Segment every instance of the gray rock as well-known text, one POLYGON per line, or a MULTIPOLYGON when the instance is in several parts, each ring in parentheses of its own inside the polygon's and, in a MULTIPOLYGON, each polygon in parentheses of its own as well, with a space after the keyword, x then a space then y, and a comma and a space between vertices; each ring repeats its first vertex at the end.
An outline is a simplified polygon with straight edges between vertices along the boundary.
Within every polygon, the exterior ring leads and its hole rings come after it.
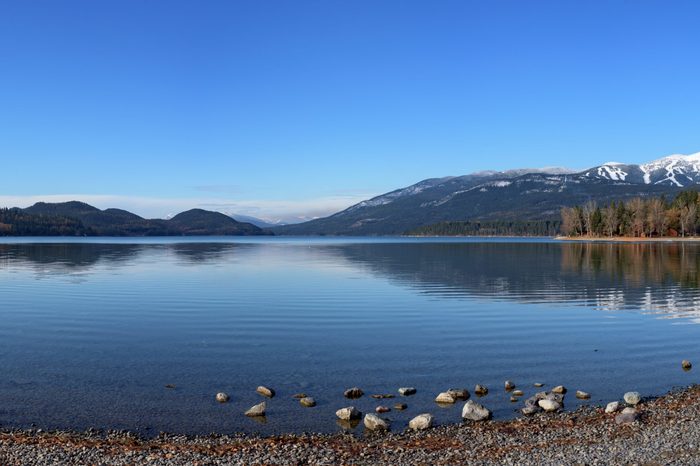
POLYGON ((488 388, 485 386, 478 384, 475 386, 474 393, 478 396, 484 396, 488 394, 488 388))
POLYGON ((426 413, 417 416, 410 420, 408 425, 410 429, 415 430, 424 430, 432 427, 433 421, 433 415, 426 413))
POLYGON ((385 406, 378 406, 375 408, 375 412, 380 413, 385 413, 390 411, 390 408, 389 408, 385 406))
POLYGON ((688 360, 683 360, 681 364, 683 369, 683 370, 687 371, 691 369, 692 369, 692 363, 688 360))
POLYGON ((553 393, 547 393, 544 399, 547 400, 554 401, 560 404, 564 403, 563 402, 564 396, 563 394, 553 393))
POLYGON ((523 396, 524 394, 525 393, 521 390, 514 390, 512 393, 512 395, 517 397, 518 396, 523 396))
POLYGON ((555 387, 550 391, 553 393, 560 394, 564 394, 568 391, 567 390, 564 386, 560 385, 555 387))
POLYGON ((608 403, 605 409, 605 413, 609 414, 617 412, 619 409, 620 405, 619 401, 616 401, 608 403))
POLYGON ((510 391, 514 389, 515 389, 515 385, 512 381, 508 380, 506 382, 505 380, 504 386, 506 391, 510 391))
POLYGON ((470 399, 464 406, 462 412, 462 418, 467 420, 480 421, 486 420, 490 418, 492 413, 488 409, 470 399))
POLYGON ((525 407, 521 409, 521 412, 525 415, 532 415, 540 411, 542 409, 537 405, 526 405, 525 407))
POLYGON ((467 389, 450 389, 446 392, 450 394, 457 400, 467 400, 470 396, 470 395, 467 389))
POLYGON ((591 397, 589 393, 583 391, 577 390, 576 393, 576 398, 581 399, 590 399, 591 397))
POLYGON ((266 397, 271 398, 275 396, 275 391, 267 387, 263 386, 258 386, 256 390, 257 393, 261 395, 266 397))
POLYGON ((561 409, 561 405, 559 402, 552 400, 547 399, 543 399, 538 401, 538 404, 544 411, 549 412, 555 412, 561 409))
POLYGON ((313 397, 304 397, 299 400, 301 405, 307 407, 312 407, 316 406, 316 403, 313 397))
POLYGON ((361 413, 355 407, 351 406, 349 407, 342 408, 336 411, 336 415, 339 419, 349 421, 354 419, 358 419, 361 417, 361 413))
POLYGON ((636 409, 632 408, 625 408, 620 414, 615 415, 615 424, 623 424, 635 422, 639 418, 639 414, 637 413, 636 409))
POLYGON ((393 408, 396 410, 403 410, 407 409, 407 405, 404 403, 396 403, 393 408))
POLYGON ((544 384, 542 383, 534 383, 533 386, 539 388, 544 386, 544 384))
POLYGON ((455 398, 451 393, 447 392, 442 392, 435 398, 435 402, 440 403, 448 404, 452 404, 456 402, 455 398))
POLYGON ((260 403, 255 405, 249 409, 245 412, 245 415, 250 417, 263 416, 265 415, 266 409, 266 402, 262 402, 260 403))
POLYGON ((624 394, 624 400, 627 404, 635 406, 641 402, 641 394, 638 392, 628 392, 624 394))
POLYGON ((229 401, 230 399, 229 395, 223 392, 218 392, 220 393, 217 393, 215 398, 217 402, 221 403, 225 403, 229 401))
POLYGON ((386 421, 375 414, 369 413, 365 415, 363 422, 365 427, 370 430, 388 430, 389 425, 386 421))
POLYGON ((417 390, 413 387, 403 387, 398 389, 398 393, 402 396, 410 396, 416 394, 417 390))
POLYGON ((345 397, 350 399, 354 399, 362 397, 364 393, 361 389, 357 387, 355 387, 345 390, 344 395, 345 397))

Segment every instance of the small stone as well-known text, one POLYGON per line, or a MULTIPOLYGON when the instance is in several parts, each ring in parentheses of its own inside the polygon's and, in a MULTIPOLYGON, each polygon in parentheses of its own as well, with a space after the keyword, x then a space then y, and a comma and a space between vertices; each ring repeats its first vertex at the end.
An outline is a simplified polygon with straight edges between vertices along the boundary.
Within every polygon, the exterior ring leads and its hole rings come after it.
POLYGON ((588 393, 583 391, 577 390, 576 393, 576 398, 585 400, 586 399, 590 399, 591 397, 592 396, 588 393))
POLYGON ((692 369, 692 363, 688 360, 683 360, 681 364, 683 369, 683 370, 688 371, 691 369, 692 369))
POLYGON ((547 393, 544 399, 557 402, 557 403, 562 404, 563 402, 564 396, 563 394, 553 393, 547 393))
POLYGON ((385 406, 378 406, 375 408, 375 412, 380 413, 385 413, 390 411, 390 408, 389 408, 385 406))
POLYGON ((167 389, 175 389, 176 387, 176 385, 174 384, 166 384, 165 387, 167 389))
POLYGON ((464 389, 450 389, 446 392, 450 394, 457 400, 467 400, 470 396, 468 390, 464 389))
POLYGON ((386 421, 375 414, 369 413, 365 415, 363 422, 365 427, 370 430, 388 430, 389 426, 386 421))
POLYGON ((542 383, 534 383, 533 386, 539 388, 544 386, 544 384, 542 383))
POLYGON ((513 396, 523 396, 524 394, 525 393, 521 390, 514 390, 512 393, 513 396))
POLYGON ((225 403, 229 401, 230 399, 229 395, 223 392, 220 392, 216 394, 216 401, 220 403, 225 403))
POLYGON ((357 387, 355 387, 345 390, 344 395, 345 397, 350 399, 354 399, 362 397, 364 393, 361 389, 357 387))
POLYGON ((484 396, 488 394, 488 389, 487 387, 483 385, 478 384, 475 386, 474 393, 478 396, 484 396))
POLYGON ((636 392, 628 392, 624 394, 624 401, 628 404, 633 406, 639 404, 641 401, 641 397, 640 393, 636 392))
POLYGON ((560 385, 553 388, 552 388, 551 392, 558 394, 564 394, 568 391, 567 390, 564 386, 560 385))
POLYGON ((275 391, 267 387, 263 386, 258 386, 256 390, 257 393, 261 395, 266 397, 271 398, 275 396, 275 391))
POLYGON ((404 403, 398 403, 394 405, 393 409, 398 410, 403 410, 407 409, 407 405, 404 403))
POLYGON ((348 407, 342 408, 336 411, 336 415, 339 419, 343 420, 348 421, 355 419, 359 419, 361 417, 361 413, 355 407, 352 406, 348 407))
POLYGON ((440 403, 452 404, 455 403, 456 399, 455 398, 451 393, 447 392, 442 392, 435 398, 435 402, 440 403))
POLYGON ((629 407, 624 409, 621 413, 615 416, 615 424, 623 424, 635 422, 638 419, 639 415, 635 409, 629 407))
POLYGON ((538 401, 538 404, 544 411, 549 412, 553 412, 557 411, 561 409, 561 404, 555 401, 547 399, 543 399, 538 401))
POLYGON ((408 425, 410 429, 415 430, 424 430, 432 427, 433 421, 433 415, 426 413, 417 416, 410 420, 408 425))
POLYGON ((519 399, 515 396, 511 396, 510 398, 510 402, 517 402, 519 399))
POLYGON ((292 394, 292 398, 297 399, 299 399, 307 397, 308 396, 304 393, 297 393, 293 395, 292 394))
POLYGON ((608 403, 605 409, 605 413, 611 414, 617 412, 619 409, 620 404, 619 401, 616 401, 608 403))
POLYGON ((491 416, 491 411, 481 405, 477 403, 472 400, 468 400, 465 404, 462 411, 462 418, 474 421, 483 421, 489 419, 491 416))
POLYGON ((508 380, 504 382, 505 389, 506 391, 510 391, 514 389, 515 389, 515 385, 512 381, 508 380))
POLYGON ((255 405, 249 409, 245 412, 245 415, 251 417, 260 416, 264 416, 266 411, 266 402, 262 402, 260 403, 255 405))
POLYGON ((301 405, 307 407, 312 407, 316 406, 316 403, 313 397, 304 397, 299 400, 301 405))
POLYGON ((403 387, 398 389, 398 393, 402 396, 408 396, 416 394, 417 390, 413 387, 403 387))
POLYGON ((525 415, 532 415, 540 411, 542 409, 538 407, 540 406, 526 406, 520 410, 525 415))

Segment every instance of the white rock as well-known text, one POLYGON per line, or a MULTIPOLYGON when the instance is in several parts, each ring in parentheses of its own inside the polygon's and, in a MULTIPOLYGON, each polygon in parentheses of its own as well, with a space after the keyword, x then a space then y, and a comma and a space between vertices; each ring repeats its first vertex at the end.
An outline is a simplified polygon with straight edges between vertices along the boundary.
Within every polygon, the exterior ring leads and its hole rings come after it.
POLYGON ((259 416, 263 416, 265 415, 266 407, 266 402, 262 402, 260 403, 255 405, 249 409, 245 412, 245 415, 251 417, 259 416))
POLYGON ((414 388, 412 387, 403 387, 398 389, 399 394, 402 396, 409 396, 414 394, 418 391, 414 388))
POLYGON ((581 399, 590 399, 591 397, 589 393, 582 391, 578 390, 577 392, 576 390, 576 398, 581 399))
POLYGON ((619 401, 616 401, 608 403, 605 409, 605 413, 611 414, 617 412, 619 409, 620 404, 619 401))
POLYGON ((560 394, 564 394, 568 391, 567 390, 564 386, 560 385, 551 389, 552 394, 553 393, 560 394))
POLYGON ((435 402, 440 403, 455 403, 456 400, 452 393, 448 392, 442 392, 435 398, 435 402))
POLYGON ((351 406, 349 407, 342 408, 336 411, 336 415, 339 419, 344 420, 360 419, 361 414, 355 407, 351 406))
POLYGON ((275 393, 275 391, 274 390, 264 386, 258 386, 256 390, 257 393, 263 396, 270 398, 274 397, 275 393))
POLYGON ((388 430, 389 426, 385 420, 374 414, 369 413, 365 415, 363 422, 365 427, 370 430, 388 430))
POLYGON ((433 422, 433 415, 426 413, 418 415, 409 421, 409 428, 413 430, 423 430, 427 429, 431 427, 433 422))
POLYGON ((220 392, 216 394, 216 401, 220 403, 224 403, 228 402, 230 398, 229 395, 223 392, 220 392))
POLYGON ((462 412, 462 418, 471 420, 476 421, 481 421, 489 419, 491 417, 491 413, 488 409, 470 399, 464 406, 462 412))
POLYGON ((561 409, 561 404, 556 401, 547 399, 543 399, 538 401, 538 405, 544 410, 547 412, 553 412, 558 410, 561 409))
POLYGON ((641 401, 641 394, 637 392, 628 392, 624 394, 624 400, 627 404, 632 405, 636 405, 640 403, 641 401))

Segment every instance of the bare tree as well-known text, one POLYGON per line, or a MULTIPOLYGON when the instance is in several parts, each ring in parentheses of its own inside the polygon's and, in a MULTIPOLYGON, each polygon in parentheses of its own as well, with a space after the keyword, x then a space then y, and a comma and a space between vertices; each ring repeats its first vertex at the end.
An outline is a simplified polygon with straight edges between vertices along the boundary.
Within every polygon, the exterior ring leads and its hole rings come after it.
POLYGON ((594 228, 593 227, 593 217, 597 208, 596 201, 590 200, 584 204, 582 212, 584 226, 588 236, 592 236, 594 228))
POLYGON ((697 204, 691 203, 687 205, 680 208, 679 220, 681 228, 681 235, 685 238, 686 232, 695 233, 696 224, 697 220, 697 204))
POLYGON ((630 227, 632 235, 636 237, 641 236, 645 230, 646 222, 645 202, 640 198, 632 198, 627 204, 627 209, 630 214, 630 227))
POLYGON ((664 235, 666 227, 666 218, 664 204, 660 199, 654 198, 649 201, 647 207, 647 215, 649 236, 655 232, 659 237, 664 235))
POLYGON ((566 207, 561 208, 562 226, 562 233, 567 236, 575 236, 580 234, 581 230, 581 221, 578 210, 576 208, 566 207))
POLYGON ((619 226, 619 222, 617 209, 613 203, 603 209, 603 221, 604 233, 611 237, 613 236, 619 226))

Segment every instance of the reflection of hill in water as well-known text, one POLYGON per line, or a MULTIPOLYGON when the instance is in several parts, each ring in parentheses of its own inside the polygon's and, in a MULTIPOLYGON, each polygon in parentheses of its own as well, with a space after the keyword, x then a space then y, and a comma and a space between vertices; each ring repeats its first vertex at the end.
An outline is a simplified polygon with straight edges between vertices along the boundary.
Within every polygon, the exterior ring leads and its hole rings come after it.
POLYGON ((337 252, 352 262, 359 263, 376 274, 383 275, 424 292, 444 296, 482 297, 492 299, 510 299, 526 302, 544 302, 586 305, 608 310, 622 309, 656 311, 675 314, 700 315, 700 300, 698 268, 700 247, 694 244, 530 243, 465 243, 433 244, 356 244, 337 247, 337 252))

